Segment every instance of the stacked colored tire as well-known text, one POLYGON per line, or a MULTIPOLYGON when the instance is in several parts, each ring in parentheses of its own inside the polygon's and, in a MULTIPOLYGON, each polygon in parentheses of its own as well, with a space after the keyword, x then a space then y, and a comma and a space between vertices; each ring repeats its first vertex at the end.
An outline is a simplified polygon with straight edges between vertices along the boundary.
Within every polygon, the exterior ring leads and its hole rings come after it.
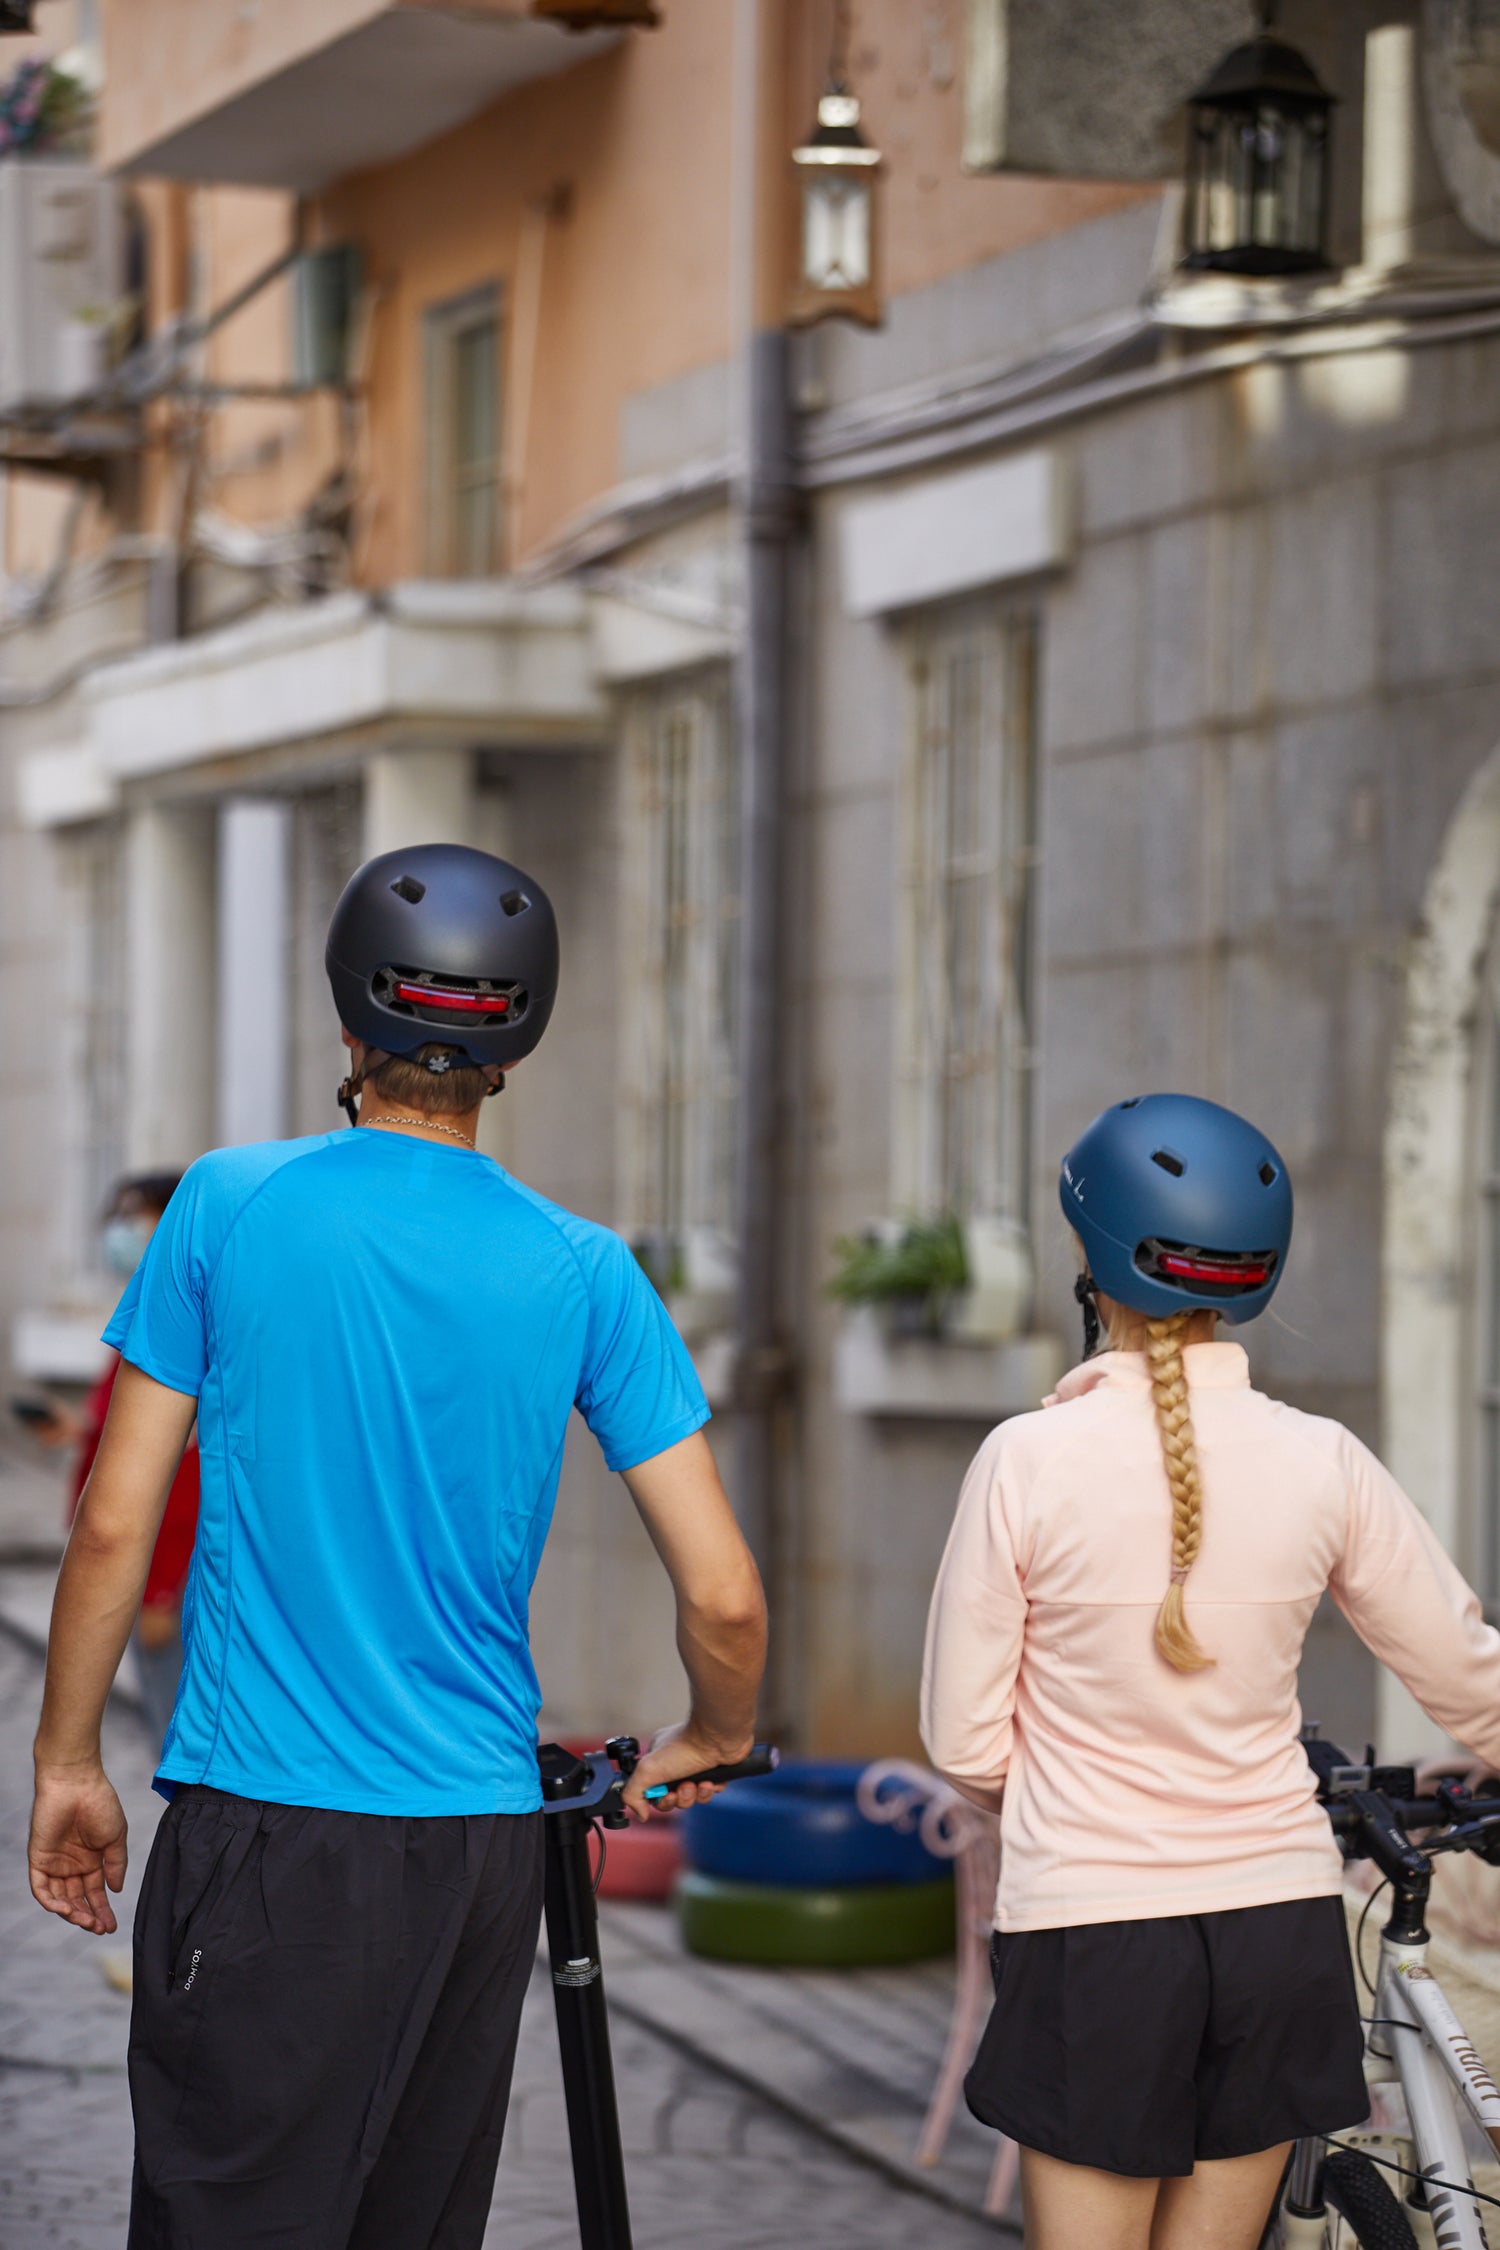
POLYGON ((662 1903, 669 1899, 684 1863, 680 1815, 604 1832, 605 1857, 596 1895, 604 1899, 662 1903))
POLYGON ((772 1775, 737 1783, 709 1803, 688 1809, 682 1821, 687 1868, 675 1892, 680 1929, 688 1951, 711 1958, 768 1965, 847 1967, 899 1964, 952 1952, 955 1931, 952 1865, 929 1854, 918 1835, 867 1820, 857 1803, 858 1763, 787 1761, 772 1775))

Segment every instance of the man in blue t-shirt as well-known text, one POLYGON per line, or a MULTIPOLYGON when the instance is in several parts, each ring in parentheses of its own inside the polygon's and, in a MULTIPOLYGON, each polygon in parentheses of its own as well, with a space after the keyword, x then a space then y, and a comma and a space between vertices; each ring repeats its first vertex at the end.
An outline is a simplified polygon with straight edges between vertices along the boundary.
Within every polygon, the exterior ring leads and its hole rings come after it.
POLYGON ((677 1783, 672 1804, 711 1792, 683 1778, 748 1751, 766 1641, 762 1590, 700 1432, 709 1412, 681 1340, 624 1242, 528 1190, 474 1148, 480 1105, 544 1032, 558 980, 555 923, 542 889, 510 864, 459 846, 423 846, 373 859, 348 884, 330 926, 327 964, 353 1065, 340 1096, 358 1130, 213 1152, 186 1174, 105 1334, 123 1355, 114 1400, 57 1587, 38 1758, 29 1868, 38 1902, 83 1929, 108 1933, 126 1862, 126 1820, 99 1759, 101 1711, 133 1621, 165 1496, 195 1420, 203 1473, 199 1533, 184 1611, 185 1668, 156 1783, 169 1798, 137 1906, 130 2076, 138 2139, 129 2250, 477 2250, 485 2229, 541 1899, 541 1800, 535 1751, 540 1694, 528 1642, 528 1599, 551 1517, 569 1413, 576 1406, 627 1484, 674 1585, 691 1716, 659 1737, 625 1793, 642 1818, 648 1786, 677 1783))

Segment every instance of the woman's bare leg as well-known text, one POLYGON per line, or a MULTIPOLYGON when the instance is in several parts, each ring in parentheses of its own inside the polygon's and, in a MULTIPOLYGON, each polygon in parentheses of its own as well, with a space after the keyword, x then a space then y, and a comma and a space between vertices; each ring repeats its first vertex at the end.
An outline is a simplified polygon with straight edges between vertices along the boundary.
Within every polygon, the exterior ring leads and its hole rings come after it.
POLYGON ((1241 2158, 1198 2162, 1191 2176, 1162 2180, 1149 2239, 1150 2250, 1258 2250, 1290 2145, 1284 2145, 1241 2158))
MULTIPOLYGON (((1021 2176, 1026 2250, 1106 2250, 1149 2250, 1154 2243, 1152 2224, 1160 2183, 1154 2179, 1139 2179, 1068 2163, 1023 2147, 1021 2151, 1021 2176)), ((1230 2250, 1223 2243, 1214 2250, 1230 2250)))

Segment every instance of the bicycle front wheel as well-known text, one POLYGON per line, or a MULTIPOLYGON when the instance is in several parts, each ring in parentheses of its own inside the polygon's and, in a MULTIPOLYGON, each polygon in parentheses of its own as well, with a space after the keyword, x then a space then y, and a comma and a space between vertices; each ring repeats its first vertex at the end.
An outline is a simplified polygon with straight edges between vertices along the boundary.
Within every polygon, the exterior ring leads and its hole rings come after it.
POLYGON ((1346 2231, 1363 2250, 1417 2250, 1416 2237, 1395 2193, 1375 2164, 1361 2152, 1339 2150, 1330 2153, 1323 2168, 1323 2192, 1326 2205, 1343 2218, 1346 2231))

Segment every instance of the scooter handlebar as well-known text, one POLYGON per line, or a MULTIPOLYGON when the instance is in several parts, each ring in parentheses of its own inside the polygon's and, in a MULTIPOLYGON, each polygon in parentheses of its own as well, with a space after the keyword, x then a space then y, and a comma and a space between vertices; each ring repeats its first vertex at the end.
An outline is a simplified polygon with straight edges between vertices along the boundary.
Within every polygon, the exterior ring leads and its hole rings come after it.
POLYGON ((682 1777, 672 1784, 655 1784, 644 1791, 646 1803, 659 1805, 678 1787, 701 1784, 721 1785, 768 1774, 776 1769, 780 1762, 780 1752, 774 1745, 758 1742, 744 1759, 730 1764, 723 1764, 682 1777))

